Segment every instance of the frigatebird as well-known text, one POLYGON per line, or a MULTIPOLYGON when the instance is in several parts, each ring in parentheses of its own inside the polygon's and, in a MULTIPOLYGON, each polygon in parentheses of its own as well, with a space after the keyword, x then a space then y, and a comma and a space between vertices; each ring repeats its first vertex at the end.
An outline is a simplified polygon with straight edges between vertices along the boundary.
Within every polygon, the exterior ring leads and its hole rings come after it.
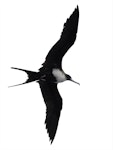
MULTIPOLYGON (((46 107, 46 117, 45 121, 46 127, 51 143, 53 142, 57 129, 61 110, 62 108, 62 99, 57 88, 57 84, 64 81, 69 80, 78 84, 80 83, 73 81, 71 77, 71 76, 65 73, 62 68, 62 59, 65 54, 68 50, 74 43, 77 35, 78 26, 79 14, 79 9, 77 5, 77 7, 71 15, 67 20, 65 24, 59 40, 57 42, 50 50, 46 57, 45 61, 42 65, 38 72, 31 71, 23 69, 12 67, 12 69, 15 69, 20 70, 26 72, 28 76, 27 80, 23 83, 17 85, 20 85, 35 81, 38 82, 43 96, 46 107)), ((13 86, 18 86, 16 85, 15 85, 13 86)))

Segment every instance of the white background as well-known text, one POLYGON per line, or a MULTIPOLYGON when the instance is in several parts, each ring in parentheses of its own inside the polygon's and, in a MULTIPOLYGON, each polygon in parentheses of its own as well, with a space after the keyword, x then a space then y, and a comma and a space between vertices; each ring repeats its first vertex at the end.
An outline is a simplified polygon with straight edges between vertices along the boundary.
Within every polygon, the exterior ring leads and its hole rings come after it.
POLYGON ((108 0, 86 0, 82 1, 68 0, 43 0, 39 1, 35 0, 0 0, 1 18, 1 34, 0 67, 0 129, 0 150, 36 150, 34 149, 41 150, 111 150, 112 148, 112 89, 112 21, 112 1, 108 0), (72 76, 76 81, 80 82, 80 86, 77 85, 68 81, 59 85, 58 87, 62 97, 63 97, 63 107, 56 136, 52 145, 50 145, 48 136, 46 132, 44 123, 45 117, 45 105, 38 84, 33 82, 33 83, 11 88, 7 86, 20 83, 25 81, 27 77, 25 73, 10 69, 10 67, 17 67, 30 70, 37 71, 38 69, 44 61, 46 55, 53 45, 59 38, 63 28, 63 25, 66 20, 74 10, 77 4, 79 5, 80 15, 77 39, 74 45, 65 56, 63 60, 63 65, 64 71, 72 76))

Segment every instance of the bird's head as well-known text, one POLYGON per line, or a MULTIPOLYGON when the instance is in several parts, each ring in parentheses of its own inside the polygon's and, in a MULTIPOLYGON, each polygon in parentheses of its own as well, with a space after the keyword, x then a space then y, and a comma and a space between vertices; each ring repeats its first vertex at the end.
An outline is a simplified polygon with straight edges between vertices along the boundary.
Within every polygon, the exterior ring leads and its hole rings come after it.
POLYGON ((66 79, 75 83, 79 85, 81 84, 73 80, 71 76, 67 74, 66 75, 66 79))

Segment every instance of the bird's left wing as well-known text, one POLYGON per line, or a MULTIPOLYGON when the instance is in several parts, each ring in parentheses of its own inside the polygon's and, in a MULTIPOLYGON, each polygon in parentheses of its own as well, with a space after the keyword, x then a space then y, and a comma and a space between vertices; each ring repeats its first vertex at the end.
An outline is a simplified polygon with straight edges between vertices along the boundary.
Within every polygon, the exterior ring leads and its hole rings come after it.
POLYGON ((62 58, 71 46, 74 44, 76 37, 78 26, 79 14, 79 10, 78 5, 77 7, 69 18, 64 25, 64 29, 63 30, 60 38, 57 43, 53 46, 46 57, 45 63, 43 63, 50 66, 51 64, 55 64, 55 63, 59 66, 57 67, 61 67, 61 64, 62 58))
POLYGON ((39 81, 39 83, 41 90, 46 106, 46 118, 45 122, 47 131, 49 135, 51 143, 53 142, 56 132, 57 128, 60 115, 60 114, 62 107, 62 99, 59 93, 57 88, 57 84, 53 83, 49 83, 46 81, 39 81))

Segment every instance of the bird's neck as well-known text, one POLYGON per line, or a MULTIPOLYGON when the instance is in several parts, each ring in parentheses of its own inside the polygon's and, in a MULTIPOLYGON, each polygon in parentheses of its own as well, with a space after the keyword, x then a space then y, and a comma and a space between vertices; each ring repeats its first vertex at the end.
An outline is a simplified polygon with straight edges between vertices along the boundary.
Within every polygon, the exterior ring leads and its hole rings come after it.
POLYGON ((54 68, 52 71, 52 73, 55 78, 57 83, 63 82, 66 81, 66 77, 65 73, 61 70, 57 68, 54 68))

